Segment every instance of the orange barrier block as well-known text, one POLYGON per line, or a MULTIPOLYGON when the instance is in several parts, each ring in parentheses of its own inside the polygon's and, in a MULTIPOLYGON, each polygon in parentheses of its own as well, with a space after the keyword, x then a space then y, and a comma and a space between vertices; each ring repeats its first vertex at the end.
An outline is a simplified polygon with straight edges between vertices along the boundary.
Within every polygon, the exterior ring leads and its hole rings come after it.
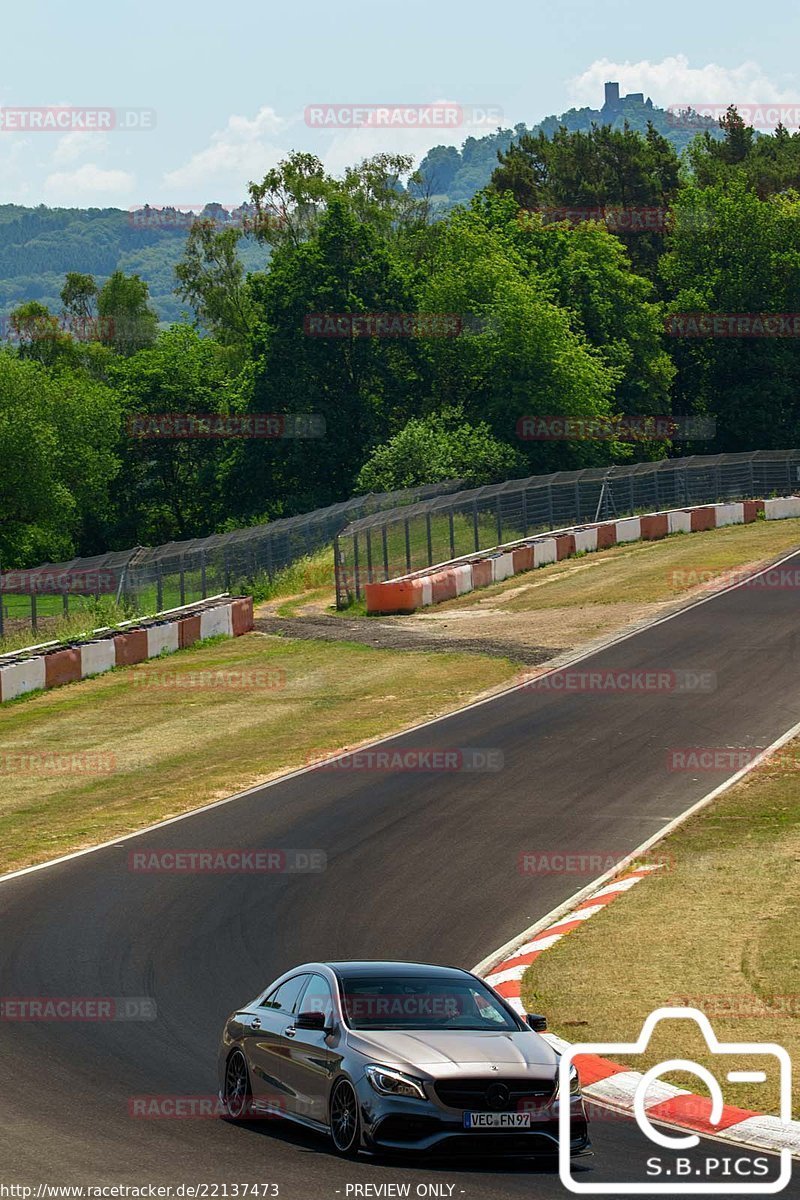
POLYGON ((493 573, 491 560, 484 559, 472 562, 473 584, 473 588, 477 588, 487 586, 493 582, 493 573))
POLYGON ((200 639, 200 631, 201 619, 199 613, 181 619, 179 622, 179 648, 183 649, 194 644, 200 639))
POLYGON ((419 579, 412 580, 390 581, 365 584, 367 613, 410 613, 422 606, 422 585, 419 579))
POLYGON ((759 500, 748 500, 743 502, 744 512, 744 523, 750 523, 756 520, 759 513, 764 513, 765 510, 763 498, 759 500))
POLYGON ((574 534, 563 534, 556 537, 556 546, 557 560, 561 560, 569 557, 575 554, 575 539, 574 534))
POLYGON ((71 647, 54 651, 44 656, 45 668, 45 687, 50 688, 73 682, 81 679, 81 654, 79 648, 71 647))
POLYGON ((533 570, 534 564, 534 550, 532 545, 517 548, 512 551, 514 572, 515 575, 523 571, 533 570))
POLYGON ((235 598, 231 603, 232 627, 233 637, 239 636, 253 630, 254 626, 253 603, 252 597, 235 598))
POLYGON ((716 515, 714 507, 700 507, 691 510, 691 532, 712 530, 716 528, 716 515))
POLYGON ((433 603, 437 603, 454 598, 455 598, 457 593, 456 578, 453 570, 445 570, 436 573, 430 577, 432 588, 432 595, 433 603))
POLYGON ((616 545, 616 524, 612 522, 597 526, 597 549, 602 550, 616 545))
POLYGON ((641 535, 643 540, 655 540, 667 536, 669 521, 666 513, 661 513, 641 516, 641 535))
POLYGON ((116 635, 114 639, 115 651, 115 660, 116 666, 129 666, 146 660, 148 656, 148 642, 146 629, 137 629, 128 632, 116 635))

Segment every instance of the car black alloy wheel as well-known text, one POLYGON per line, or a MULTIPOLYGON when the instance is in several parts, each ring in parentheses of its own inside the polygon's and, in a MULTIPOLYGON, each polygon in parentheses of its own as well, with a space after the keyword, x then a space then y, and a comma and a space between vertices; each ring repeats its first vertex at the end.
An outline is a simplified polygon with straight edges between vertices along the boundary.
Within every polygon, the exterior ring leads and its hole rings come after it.
POLYGON ((252 1097, 247 1066, 244 1056, 241 1051, 235 1050, 228 1060, 226 1071, 224 1098, 225 1106, 228 1116, 235 1120, 240 1120, 250 1114, 252 1097))
POLYGON ((337 1152, 342 1155, 355 1155, 359 1150, 359 1117, 357 1096, 351 1083, 346 1079, 341 1079, 335 1085, 330 1104, 330 1127, 331 1137, 337 1152))

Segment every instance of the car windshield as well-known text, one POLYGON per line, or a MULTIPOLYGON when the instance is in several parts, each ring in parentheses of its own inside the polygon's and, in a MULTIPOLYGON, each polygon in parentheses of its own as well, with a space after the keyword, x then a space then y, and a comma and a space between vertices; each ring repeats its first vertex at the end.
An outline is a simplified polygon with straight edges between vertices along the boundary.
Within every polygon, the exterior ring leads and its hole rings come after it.
POLYGON ((361 1030, 437 1030, 516 1031, 519 1027, 488 989, 477 980, 430 976, 387 975, 345 978, 342 984, 342 994, 345 1017, 351 1028, 361 1030))

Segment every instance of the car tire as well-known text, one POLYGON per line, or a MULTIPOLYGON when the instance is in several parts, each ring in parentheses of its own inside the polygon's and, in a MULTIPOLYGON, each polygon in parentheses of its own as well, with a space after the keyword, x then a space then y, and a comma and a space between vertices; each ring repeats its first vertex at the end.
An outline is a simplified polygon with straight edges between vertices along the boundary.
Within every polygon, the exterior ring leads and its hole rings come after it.
POLYGON ((359 1153, 361 1137, 359 1107, 357 1095, 351 1082, 345 1078, 340 1078, 334 1086, 330 1100, 329 1123, 330 1136, 336 1153, 344 1157, 354 1157, 359 1153))
POLYGON ((244 1055, 241 1050, 235 1049, 227 1059, 223 1100, 227 1117, 232 1120, 237 1121, 245 1120, 251 1115, 252 1107, 252 1093, 247 1065, 244 1055))

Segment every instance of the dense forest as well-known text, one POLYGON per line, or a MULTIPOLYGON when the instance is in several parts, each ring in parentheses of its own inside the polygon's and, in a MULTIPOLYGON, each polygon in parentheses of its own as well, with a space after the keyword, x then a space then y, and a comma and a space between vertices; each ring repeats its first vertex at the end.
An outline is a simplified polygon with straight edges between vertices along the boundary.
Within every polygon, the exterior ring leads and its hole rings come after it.
MULTIPOLYGON (((777 336, 730 335, 710 337, 702 314, 800 314, 800 134, 756 135, 731 108, 717 131, 698 134, 681 157, 655 126, 526 133, 499 154, 487 185, 443 216, 408 158, 380 154, 333 178, 313 154, 295 153, 250 186, 246 218, 223 223, 211 212, 182 232, 170 284, 185 319, 163 328, 144 272, 114 267, 113 251, 95 273, 92 254, 67 254, 45 211, 11 216, 27 226, 53 277, 54 300, 24 294, 9 314, 0 362, 0 557, 5 567, 187 537, 307 510, 363 492, 459 477, 477 483, 522 474, 677 453, 794 446, 800 442, 800 350, 791 319, 777 321, 777 336), (317 436, 238 436, 272 414, 301 419, 315 413, 317 436), (532 417, 571 420, 568 437, 527 436, 532 417), (709 420, 717 432, 692 442, 683 419, 709 420), (166 436, 175 414, 194 419, 194 436, 166 436), (664 413, 678 422, 664 434, 664 413), (245 266, 243 245, 258 265, 245 266)), ((99 214, 97 222, 133 256, 173 241, 173 230, 147 244, 134 226, 115 230, 113 213, 99 214)))
MULTIPOLYGON (((170 209, 139 209, 127 211, 112 208, 72 209, 27 208, 0 204, 0 316, 7 315, 20 300, 37 300, 52 308, 57 307, 63 276, 68 271, 90 272, 102 282, 116 270, 138 274, 148 285, 152 303, 162 323, 178 321, 186 311, 174 291, 174 269, 182 255, 191 214, 170 209)), ((550 137, 562 126, 572 132, 589 132, 593 124, 607 123, 616 130, 624 126, 644 134, 649 120, 680 152, 694 136, 691 129, 679 127, 667 111, 635 100, 623 99, 613 113, 592 108, 572 109, 560 116, 550 116, 531 128, 523 124, 465 140, 460 148, 440 146, 433 148, 423 160, 411 189, 431 197, 434 211, 446 212, 457 204, 467 203, 489 183, 500 152, 505 152, 525 135, 541 132, 550 137)), ((195 215, 215 220, 222 226, 246 223, 249 212, 247 204, 232 212, 210 203, 195 215)), ((239 254, 247 270, 261 270, 265 267, 264 246, 246 236, 239 242, 239 254)), ((700 121, 698 125, 716 130, 716 122, 700 121)))

